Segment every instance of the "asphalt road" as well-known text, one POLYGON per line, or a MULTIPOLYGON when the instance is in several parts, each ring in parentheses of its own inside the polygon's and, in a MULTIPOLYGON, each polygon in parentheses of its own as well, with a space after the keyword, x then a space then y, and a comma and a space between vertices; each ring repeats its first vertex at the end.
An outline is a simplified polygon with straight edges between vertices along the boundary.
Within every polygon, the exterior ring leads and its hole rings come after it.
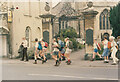
POLYGON ((118 80, 118 66, 112 66, 110 63, 112 63, 112 61, 108 64, 104 64, 103 61, 96 61, 92 62, 88 61, 85 61, 81 59, 79 59, 79 52, 73 53, 78 55, 75 56, 77 57, 72 57, 72 64, 67 66, 64 60, 59 67, 55 67, 54 64, 55 63, 54 60, 48 60, 48 62, 42 65, 40 60, 37 65, 34 65, 33 62, 35 61, 31 60, 29 62, 25 62, 13 59, 3 59, 2 70, 2 79, 5 80, 118 80))

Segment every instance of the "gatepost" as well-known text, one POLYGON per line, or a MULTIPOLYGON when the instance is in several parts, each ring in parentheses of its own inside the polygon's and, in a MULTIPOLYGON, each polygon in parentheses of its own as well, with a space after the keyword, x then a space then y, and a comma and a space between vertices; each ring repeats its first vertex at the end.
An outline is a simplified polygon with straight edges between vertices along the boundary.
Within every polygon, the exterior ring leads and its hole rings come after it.
POLYGON ((93 34, 94 28, 94 24, 95 18, 98 13, 98 12, 93 10, 90 10, 82 12, 84 16, 85 20, 85 43, 86 41, 85 48, 85 59, 90 59, 89 58, 89 56, 90 58, 93 52, 93 40, 94 32, 93 34), (86 58, 86 57, 87 57, 87 58, 86 58))

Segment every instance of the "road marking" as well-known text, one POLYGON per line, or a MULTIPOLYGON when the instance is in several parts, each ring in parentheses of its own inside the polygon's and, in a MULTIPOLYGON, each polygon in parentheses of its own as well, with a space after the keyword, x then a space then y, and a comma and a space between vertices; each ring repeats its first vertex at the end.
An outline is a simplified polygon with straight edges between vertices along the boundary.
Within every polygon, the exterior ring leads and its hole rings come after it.
MULTIPOLYGON (((47 76, 56 77, 60 77, 73 78, 82 78, 86 79, 86 77, 73 76, 63 75, 56 75, 44 74, 29 74, 27 75, 34 76, 47 76)), ((117 80, 119 79, 106 78, 97 78, 89 77, 87 78, 98 80, 117 80)))

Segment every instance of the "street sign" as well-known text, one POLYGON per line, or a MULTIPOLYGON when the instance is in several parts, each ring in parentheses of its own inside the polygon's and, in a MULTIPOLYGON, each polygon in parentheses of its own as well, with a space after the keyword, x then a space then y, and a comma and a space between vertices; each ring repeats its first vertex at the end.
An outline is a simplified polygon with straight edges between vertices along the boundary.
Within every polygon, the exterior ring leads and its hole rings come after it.
POLYGON ((11 23, 12 23, 12 11, 8 11, 8 22, 11 23))

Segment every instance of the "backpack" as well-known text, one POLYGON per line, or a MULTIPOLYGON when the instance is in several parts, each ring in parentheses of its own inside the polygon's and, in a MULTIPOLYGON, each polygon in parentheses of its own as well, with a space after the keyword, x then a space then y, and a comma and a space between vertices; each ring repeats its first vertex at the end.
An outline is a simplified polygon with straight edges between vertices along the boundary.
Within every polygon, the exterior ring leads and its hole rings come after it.
POLYGON ((42 46, 40 42, 38 44, 38 50, 42 50, 42 46))
POLYGON ((100 50, 101 47, 99 43, 97 43, 97 49, 100 50), (99 47, 98 46, 99 46, 99 47), (100 48, 99 48, 100 47, 100 48))
POLYGON ((111 43, 112 42, 108 41, 108 49, 112 48, 111 47, 111 43))
POLYGON ((48 47, 48 43, 46 42, 45 41, 45 46, 43 47, 47 48, 48 47))
POLYGON ((73 45, 72 41, 69 41, 68 47, 69 49, 73 49, 73 45))
POLYGON ((63 41, 62 41, 61 40, 61 45, 59 46, 64 47, 65 45, 63 41))

